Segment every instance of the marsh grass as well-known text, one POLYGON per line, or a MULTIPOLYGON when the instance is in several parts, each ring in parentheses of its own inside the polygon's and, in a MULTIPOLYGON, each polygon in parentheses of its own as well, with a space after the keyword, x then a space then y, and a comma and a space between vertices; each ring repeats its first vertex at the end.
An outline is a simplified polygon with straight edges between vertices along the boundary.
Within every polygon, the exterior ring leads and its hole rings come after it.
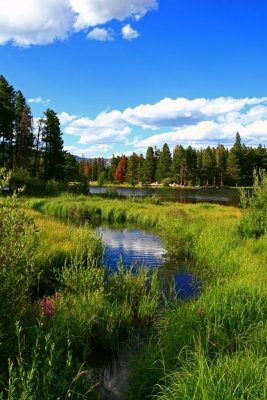
POLYGON ((34 331, 31 335, 34 341, 31 347, 27 346, 25 342, 27 337, 20 326, 16 324, 17 344, 17 358, 14 360, 9 360, 8 375, 8 381, 5 390, 0 394, 0 398, 5 398, 9 400, 32 400, 55 399, 94 399, 93 390, 93 385, 89 380, 87 372, 82 365, 78 365, 70 349, 70 343, 69 339, 64 347, 59 334, 52 328, 49 332, 45 331, 43 323, 39 322, 32 328, 34 331))
MULTIPOLYGON (((153 334, 142 355, 137 357, 133 363, 127 399, 143 400, 147 398, 167 400, 172 399, 218 400, 249 399, 262 400, 266 398, 267 334, 267 280, 266 276, 267 254, 267 236, 263 235, 257 239, 239 234, 237 227, 241 217, 241 209, 210 204, 185 205, 166 203, 159 205, 140 203, 126 200, 78 197, 28 200, 29 206, 45 214, 66 217, 73 206, 100 215, 101 209, 101 221, 113 223, 120 222, 133 222, 144 228, 153 227, 159 232, 169 253, 174 256, 187 260, 204 280, 203 292, 197 298, 184 302, 171 300, 163 302, 158 293, 158 284, 155 277, 149 278, 143 270, 137 275, 119 268, 115 275, 108 275, 106 270, 93 267, 89 270, 83 266, 62 269, 62 299, 53 323, 70 334, 72 350, 90 358, 92 348, 100 350, 107 342, 109 349, 115 349, 119 338, 127 336, 134 327, 153 324, 153 334)), ((77 218, 77 225, 85 223, 77 218)))

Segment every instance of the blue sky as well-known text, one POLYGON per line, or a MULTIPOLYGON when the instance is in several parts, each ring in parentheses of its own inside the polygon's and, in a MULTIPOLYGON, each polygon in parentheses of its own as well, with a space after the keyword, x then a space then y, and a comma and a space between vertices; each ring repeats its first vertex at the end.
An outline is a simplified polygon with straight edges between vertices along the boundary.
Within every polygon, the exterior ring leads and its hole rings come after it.
POLYGON ((176 144, 191 145, 198 147, 223 143, 227 146, 232 145, 237 129, 246 145, 267 144, 267 1, 219 0, 215 1, 181 0, 61 0, 0 0, 0 71, 16 89, 21 89, 29 101, 34 117, 38 118, 47 107, 54 109, 60 117, 66 149, 75 154, 84 154, 89 157, 100 156, 108 157, 113 154, 144 152, 149 145, 161 147, 166 141, 172 149, 176 144))

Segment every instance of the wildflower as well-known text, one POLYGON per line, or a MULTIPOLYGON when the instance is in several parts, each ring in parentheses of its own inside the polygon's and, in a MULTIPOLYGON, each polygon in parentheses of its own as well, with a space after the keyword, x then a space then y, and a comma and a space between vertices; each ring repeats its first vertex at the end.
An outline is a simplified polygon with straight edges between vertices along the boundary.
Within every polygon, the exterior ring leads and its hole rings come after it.
POLYGON ((198 315, 199 317, 203 317, 204 315, 204 311, 202 307, 201 306, 198 310, 198 315))
POLYGON ((52 317, 55 313, 55 306, 53 300, 50 298, 42 298, 39 302, 39 306, 42 313, 45 317, 52 317))

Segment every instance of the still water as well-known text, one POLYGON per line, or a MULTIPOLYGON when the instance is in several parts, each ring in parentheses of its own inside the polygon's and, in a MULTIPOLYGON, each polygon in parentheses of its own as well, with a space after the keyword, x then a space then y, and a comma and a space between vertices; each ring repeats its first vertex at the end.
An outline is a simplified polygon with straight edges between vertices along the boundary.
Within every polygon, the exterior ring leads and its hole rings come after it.
POLYGON ((163 286, 173 282, 175 283, 176 291, 181 299, 194 296, 198 293, 200 284, 199 280, 194 277, 183 264, 176 260, 171 260, 167 258, 167 254, 159 237, 151 233, 138 229, 134 229, 123 227, 106 227, 102 226, 97 228, 97 232, 101 235, 103 244, 105 246, 104 263, 114 270, 117 268, 117 264, 120 258, 124 266, 129 267, 134 263, 135 267, 143 265, 153 268, 158 268, 161 282, 163 286))
MULTIPOLYGON (((229 205, 238 205, 239 201, 239 195, 237 189, 224 188, 198 188, 190 189, 168 188, 125 188, 116 187, 114 188, 120 196, 137 196, 142 197, 155 195, 159 197, 164 200, 181 202, 182 203, 193 203, 206 202, 222 204, 229 205)), ((91 194, 104 194, 108 188, 104 187, 95 187, 91 186, 89 190, 91 194)))

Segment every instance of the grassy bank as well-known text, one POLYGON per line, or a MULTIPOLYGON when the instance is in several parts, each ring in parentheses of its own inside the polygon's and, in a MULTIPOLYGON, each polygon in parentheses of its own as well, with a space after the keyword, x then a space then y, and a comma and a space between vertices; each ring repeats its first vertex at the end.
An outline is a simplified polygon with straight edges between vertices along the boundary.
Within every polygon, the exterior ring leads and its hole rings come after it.
POLYGON ((260 239, 243 239, 238 233, 237 226, 240 219, 239 210, 214 206, 198 205, 184 208, 183 212, 162 228, 162 235, 169 251, 178 256, 186 257, 202 275, 205 282, 202 295, 195 301, 169 307, 155 327, 154 333, 143 357, 135 362, 131 381, 131 391, 126 398, 137 399, 153 398, 158 399, 217 399, 266 399, 267 375, 267 343, 266 338, 267 322, 267 237, 263 235, 260 239))
POLYGON ((151 337, 143 353, 132 362, 129 391, 124 399, 205 399, 209 400, 242 399, 266 399, 267 353, 267 287, 266 283, 267 247, 267 238, 264 234, 258 239, 241 237, 238 228, 241 217, 241 209, 210 204, 185 205, 170 203, 153 204, 135 199, 124 200, 79 196, 62 196, 57 198, 24 199, 20 200, 20 207, 27 208, 27 214, 34 218, 39 244, 33 254, 32 262, 40 268, 54 258, 54 264, 62 265, 55 281, 59 296, 54 293, 43 298, 43 303, 29 301, 24 315, 30 315, 32 323, 27 325, 22 317, 18 318, 23 333, 19 335, 21 342, 27 337, 28 355, 22 354, 9 368, 9 393, 16 393, 10 399, 18 398, 18 391, 23 389, 27 394, 26 398, 53 398, 55 392, 62 399, 70 393, 69 398, 94 398, 94 381, 84 380, 81 365, 85 361, 88 368, 95 354, 102 355, 116 350, 119 340, 129 336, 138 325, 143 331, 148 325, 153 328, 151 337), (199 298, 183 303, 173 299, 163 304, 159 294, 159 286, 155 273, 148 287, 148 271, 142 269, 136 275, 121 268, 113 275, 107 274, 107 269, 97 267, 96 259, 99 248, 99 242, 87 225, 105 221, 110 223, 123 222, 135 223, 144 228, 152 228, 159 233, 169 253, 188 262, 204 280, 203 290, 199 298), (43 364, 51 359, 52 373, 41 367, 35 356, 43 351, 43 364), (59 365, 65 378, 64 389, 56 378, 59 365), (41 372, 49 380, 35 392, 34 385, 41 380, 41 372), (84 390, 89 392, 83 397, 82 388, 85 382, 84 390), (67 224, 59 220, 55 216, 72 223, 67 224), (49 388, 50 393, 44 394, 45 386, 49 388), (36 316, 42 325, 35 324, 36 316), (69 262, 61 264, 66 257, 69 262))
POLYGON ((116 272, 110 273, 108 267, 98 265, 98 259, 101 255, 100 240, 87 225, 75 224, 67 224, 62 221, 26 208, 22 199, 19 207, 17 198, 0 198, 1 244, 1 274, 0 301, 1 320, 0 327, 0 398, 12 400, 22 399, 26 400, 96 398, 95 387, 98 381, 94 377, 95 361, 104 363, 116 354, 119 342, 128 339, 141 328, 143 332, 150 326, 158 311, 161 302, 156 274, 141 267, 136 274, 120 265, 116 272))

